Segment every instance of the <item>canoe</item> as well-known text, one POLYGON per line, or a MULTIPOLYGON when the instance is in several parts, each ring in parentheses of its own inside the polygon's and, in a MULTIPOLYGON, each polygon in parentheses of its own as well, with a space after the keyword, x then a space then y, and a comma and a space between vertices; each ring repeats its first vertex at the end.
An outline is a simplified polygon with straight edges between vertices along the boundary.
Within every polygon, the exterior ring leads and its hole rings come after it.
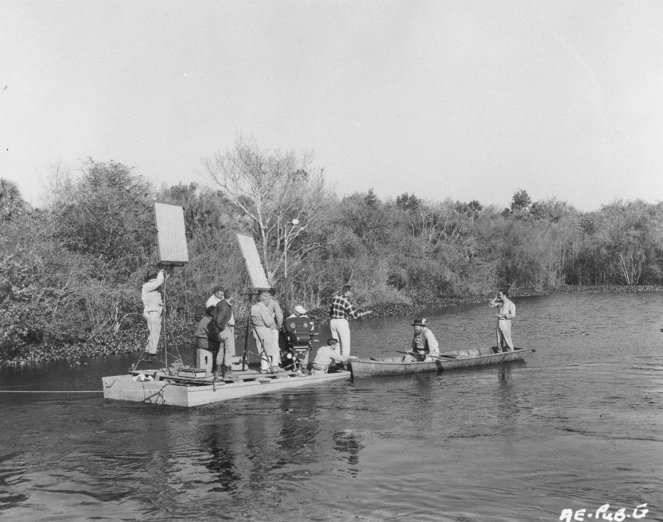
POLYGON ((441 357, 436 360, 437 368, 442 371, 505 363, 523 360, 525 355, 529 350, 521 348, 517 348, 513 351, 505 352, 496 352, 494 347, 487 347, 479 349, 472 349, 441 353, 441 357))
POLYGON ((390 375, 399 375, 449 370, 502 363, 522 360, 527 350, 519 348, 512 352, 495 353, 494 348, 486 347, 487 348, 461 350, 441 353, 434 361, 402 361, 402 357, 360 359, 350 360, 350 366, 353 379, 357 378, 390 375))
POLYGON ((387 375, 399 375, 438 371, 436 361, 402 361, 402 357, 390 357, 392 358, 368 359, 355 359, 350 361, 350 367, 353 379, 357 378, 387 375))
POLYGON ((324 374, 306 375, 284 372, 272 374, 261 374, 255 371, 233 372, 233 377, 214 382, 211 377, 190 377, 179 375, 172 375, 162 370, 149 370, 145 371, 133 371, 128 374, 102 377, 104 399, 184 407, 192 407, 261 394, 267 394, 288 389, 350 379, 350 371, 341 371, 324 374))

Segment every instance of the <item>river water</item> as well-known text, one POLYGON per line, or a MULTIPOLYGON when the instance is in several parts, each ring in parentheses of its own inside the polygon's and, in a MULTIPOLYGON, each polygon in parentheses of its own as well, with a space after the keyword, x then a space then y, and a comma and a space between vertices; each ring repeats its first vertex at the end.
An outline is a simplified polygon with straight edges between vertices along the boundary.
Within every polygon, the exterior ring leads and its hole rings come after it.
MULTIPOLYGON (((133 358, 107 357, 76 368, 57 363, 41 370, 1 372, 0 389, 34 393, 0 393, 0 520, 118 520, 401 521, 523 521, 603 519, 600 508, 619 522, 619 508, 625 519, 663 520, 663 321, 663 293, 568 295, 515 299, 519 314, 513 324, 515 345, 533 349, 524 363, 455 372, 337 382, 187 410, 107 401, 101 397, 101 376, 124 373, 133 358), (49 393, 60 390, 84 393, 49 393)), ((495 312, 484 304, 453 307, 429 314, 428 321, 444 350, 494 345, 495 312)), ((388 318, 352 322, 354 356, 394 356, 411 340, 410 318, 388 318)))

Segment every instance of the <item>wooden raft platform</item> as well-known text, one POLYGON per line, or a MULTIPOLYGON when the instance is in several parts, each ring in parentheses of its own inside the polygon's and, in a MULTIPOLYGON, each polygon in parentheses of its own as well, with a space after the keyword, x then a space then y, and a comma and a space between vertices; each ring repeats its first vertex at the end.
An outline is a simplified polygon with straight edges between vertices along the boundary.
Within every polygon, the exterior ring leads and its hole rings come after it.
POLYGON ((342 371, 326 374, 306 375, 284 372, 262 374, 251 370, 240 372, 233 372, 224 379, 218 378, 215 383, 212 377, 192 377, 177 375, 171 375, 161 370, 146 370, 142 371, 133 371, 125 375, 108 376, 102 378, 104 399, 185 407, 192 407, 255 395, 275 392, 281 390, 333 381, 350 379, 350 371, 342 371))

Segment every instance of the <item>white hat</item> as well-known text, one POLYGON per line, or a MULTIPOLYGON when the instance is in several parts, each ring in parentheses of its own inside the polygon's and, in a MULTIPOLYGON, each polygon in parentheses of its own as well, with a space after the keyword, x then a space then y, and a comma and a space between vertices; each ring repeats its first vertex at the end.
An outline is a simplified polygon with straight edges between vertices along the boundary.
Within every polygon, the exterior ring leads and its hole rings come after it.
POLYGON ((306 310, 303 306, 299 305, 296 305, 298 306, 295 306, 294 310, 297 314, 304 315, 308 312, 306 310))

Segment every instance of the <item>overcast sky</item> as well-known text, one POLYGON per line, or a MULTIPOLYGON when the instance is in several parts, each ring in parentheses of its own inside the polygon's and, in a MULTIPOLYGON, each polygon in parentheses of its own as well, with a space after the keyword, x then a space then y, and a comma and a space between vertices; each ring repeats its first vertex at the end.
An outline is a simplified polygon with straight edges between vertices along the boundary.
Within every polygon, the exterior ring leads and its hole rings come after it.
POLYGON ((84 159, 119 161, 158 185, 195 181, 209 185, 200 160, 232 147, 238 135, 251 136, 265 150, 309 150, 339 196, 373 189, 382 200, 408 192, 428 200, 452 199, 508 206, 514 192, 524 188, 534 200, 558 198, 582 210, 594 210, 617 199, 659 202, 663 197, 663 1, 405 0, 264 0, 52 1, 0 0, 0 177, 16 182, 27 200, 38 205, 48 174, 56 163, 77 173, 84 159))

